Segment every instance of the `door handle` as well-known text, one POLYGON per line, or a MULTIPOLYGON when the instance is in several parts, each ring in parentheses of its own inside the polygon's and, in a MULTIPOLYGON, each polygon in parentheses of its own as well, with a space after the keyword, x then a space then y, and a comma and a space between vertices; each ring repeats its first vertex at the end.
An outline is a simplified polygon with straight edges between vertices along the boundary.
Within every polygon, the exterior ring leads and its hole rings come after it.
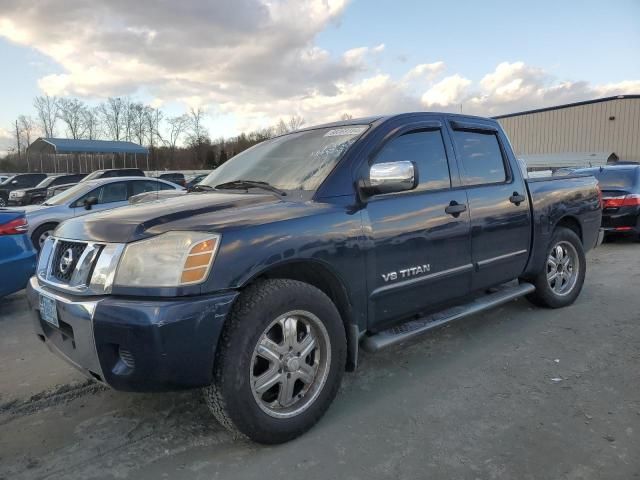
POLYGON ((451 215, 455 218, 456 218, 463 212, 467 210, 467 206, 464 204, 460 204, 455 201, 451 201, 449 205, 445 209, 446 213, 451 215))
POLYGON ((521 203, 525 201, 525 196, 521 195, 517 192, 513 192, 513 195, 509 197, 510 202, 516 205, 517 207, 521 203))

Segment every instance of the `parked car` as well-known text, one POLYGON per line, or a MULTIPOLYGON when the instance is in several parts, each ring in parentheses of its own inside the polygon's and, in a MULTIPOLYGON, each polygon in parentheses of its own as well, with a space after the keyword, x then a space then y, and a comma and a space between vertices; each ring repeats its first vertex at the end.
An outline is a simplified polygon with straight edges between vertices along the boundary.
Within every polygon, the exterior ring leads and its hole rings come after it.
POLYGON ((159 190, 176 189, 181 187, 166 181, 143 177, 113 177, 96 180, 84 181, 46 201, 42 205, 25 207, 29 224, 29 234, 35 248, 39 251, 44 242, 53 232, 58 225, 65 220, 91 213, 116 208, 128 204, 129 197, 144 192, 158 192, 159 190))
POLYGON ((0 208, 0 298, 23 289, 26 285, 30 277, 34 274, 36 265, 36 253, 27 234, 28 224, 24 212, 14 211, 0 208))
POLYGON ((340 387, 343 371, 356 368, 359 347, 374 351, 421 335, 433 328, 526 295, 538 305, 555 308, 572 304, 581 292, 586 269, 585 253, 600 240, 601 205, 596 179, 585 175, 525 181, 504 133, 497 121, 459 115, 419 113, 347 121, 305 129, 269 139, 231 158, 205 179, 205 192, 114 210, 64 222, 44 244, 37 272, 27 289, 36 331, 52 351, 68 359, 84 374, 121 391, 155 391, 204 386, 205 399, 213 415, 227 428, 264 444, 288 441, 309 429, 326 411, 340 387))
POLYGON ((9 195, 8 205, 24 205, 39 204, 45 201, 48 188, 61 185, 76 184, 84 178, 87 174, 64 174, 48 176, 34 187, 14 190, 9 195))
POLYGON ((207 174, 200 174, 196 175, 189 179, 188 180, 185 185, 188 190, 190 190, 198 184, 208 176, 208 172, 207 174))
POLYGON ((172 182, 181 186, 184 187, 186 186, 186 182, 185 177, 183 173, 175 172, 169 173, 163 173, 157 176, 157 178, 172 182))
MULTIPOLYGON (((84 177, 81 181, 89 181, 103 178, 126 177, 144 177, 145 175, 141 169, 135 168, 119 168, 115 169, 109 169, 97 170, 84 177)), ((68 184, 58 185, 47 190, 47 194, 46 198, 50 198, 72 187, 76 183, 70 183, 68 184)))
POLYGON ((602 195, 603 206, 602 225, 607 235, 615 234, 634 235, 640 242, 640 165, 635 164, 619 165, 575 170, 575 173, 593 175, 598 180, 602 195))
POLYGON ((10 177, 0 184, 0 207, 5 207, 8 205, 10 193, 15 190, 34 187, 48 176, 46 174, 36 173, 28 173, 26 174, 18 174, 10 177))

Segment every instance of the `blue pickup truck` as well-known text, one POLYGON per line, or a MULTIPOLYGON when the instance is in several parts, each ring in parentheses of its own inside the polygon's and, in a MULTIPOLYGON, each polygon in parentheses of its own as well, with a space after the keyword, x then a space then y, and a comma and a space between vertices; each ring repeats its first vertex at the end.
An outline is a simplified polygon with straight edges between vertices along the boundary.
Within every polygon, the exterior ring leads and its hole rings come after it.
POLYGON ((309 128, 267 140, 230 159, 201 182, 197 193, 131 206, 64 222, 45 243, 28 294, 39 339, 91 378, 123 391, 155 391, 202 387, 211 412, 226 428, 259 442, 278 443, 297 437, 319 420, 336 395, 344 372, 356 369, 360 347, 373 352, 420 335, 433 328, 523 296, 542 306, 556 308, 572 304, 581 292, 586 270, 585 252, 598 244, 602 202, 595 178, 587 176, 524 180, 507 138, 497 122, 484 118, 434 113, 413 113, 360 119, 309 128))

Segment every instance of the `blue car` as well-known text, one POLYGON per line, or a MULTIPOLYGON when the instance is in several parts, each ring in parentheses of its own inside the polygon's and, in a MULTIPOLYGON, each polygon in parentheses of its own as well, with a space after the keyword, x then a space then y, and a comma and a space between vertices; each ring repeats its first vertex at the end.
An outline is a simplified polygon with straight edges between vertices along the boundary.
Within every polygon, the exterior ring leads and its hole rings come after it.
POLYGON ((29 278, 35 273, 37 254, 27 233, 28 225, 24 212, 0 209, 0 298, 25 288, 29 278))

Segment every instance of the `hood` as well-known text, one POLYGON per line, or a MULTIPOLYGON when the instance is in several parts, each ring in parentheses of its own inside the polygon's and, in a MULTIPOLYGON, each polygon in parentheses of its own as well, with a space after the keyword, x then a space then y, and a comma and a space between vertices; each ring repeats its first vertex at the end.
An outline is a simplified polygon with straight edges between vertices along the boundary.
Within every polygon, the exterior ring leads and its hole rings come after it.
POLYGON ((179 197, 131 205, 103 212, 83 216, 66 221, 59 226, 55 235, 71 239, 121 243, 126 243, 174 230, 184 230, 221 232, 229 228, 238 228, 284 220, 291 218, 308 215, 321 209, 330 208, 325 204, 318 204, 311 202, 287 201, 270 194, 216 193, 193 193, 179 197))

